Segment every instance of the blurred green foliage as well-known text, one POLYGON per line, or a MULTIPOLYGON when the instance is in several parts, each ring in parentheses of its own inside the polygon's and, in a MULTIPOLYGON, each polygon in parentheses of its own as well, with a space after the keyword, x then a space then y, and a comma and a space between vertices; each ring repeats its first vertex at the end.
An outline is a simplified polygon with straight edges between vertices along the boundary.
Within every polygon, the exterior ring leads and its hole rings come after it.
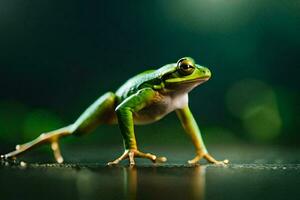
MULTIPOLYGON (((207 0, 137 1, 133 2, 115 1, 98 1, 94 2, 76 1, 33 1, 5 0, 0 2, 0 64, 1 68, 0 125, 0 143, 14 143, 28 139, 42 132, 73 122, 85 108, 104 92, 114 90, 130 77, 144 70, 159 67, 167 63, 174 62, 180 57, 191 56, 200 64, 209 67, 214 77, 208 82, 193 91, 190 99, 191 107, 206 138, 210 141, 218 143, 240 141, 254 143, 258 142, 294 145, 299 144, 299 107, 300 97, 299 93, 300 1, 242 0, 207 0)), ((141 132, 143 140, 167 143, 182 143, 184 137, 177 120, 173 115, 159 124, 138 128, 136 132, 141 132)), ((122 137, 114 128, 100 128, 99 132, 106 131, 93 137, 89 142, 97 144, 97 140, 107 140, 111 137, 122 137)))

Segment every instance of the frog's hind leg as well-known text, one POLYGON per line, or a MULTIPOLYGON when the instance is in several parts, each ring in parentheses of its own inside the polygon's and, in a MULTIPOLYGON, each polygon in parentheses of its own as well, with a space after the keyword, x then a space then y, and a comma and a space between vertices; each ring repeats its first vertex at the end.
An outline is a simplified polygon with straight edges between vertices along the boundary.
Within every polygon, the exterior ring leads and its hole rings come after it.
POLYGON ((97 100, 87 109, 83 113, 74 123, 68 126, 50 132, 44 133, 35 139, 27 143, 19 145, 16 145, 16 150, 1 156, 1 158, 14 158, 34 148, 46 143, 50 144, 54 154, 55 160, 59 163, 63 163, 63 158, 61 154, 59 145, 58 140, 63 137, 73 135, 82 135, 86 133, 90 132, 94 129, 100 124, 109 124, 116 123, 116 117, 114 111, 116 105, 117 99, 114 93, 110 92, 107 92, 97 100))
POLYGON ((42 133, 40 136, 33 140, 24 144, 18 145, 15 146, 16 150, 13 151, 1 156, 1 158, 6 158, 4 159, 10 158, 14 158, 36 147, 46 143, 50 143, 51 144, 51 148, 53 151, 55 159, 58 163, 62 163, 63 161, 63 157, 62 157, 58 143, 58 141, 61 137, 65 136, 70 135, 72 134, 71 130, 71 126, 68 126, 57 130, 46 133, 42 133))

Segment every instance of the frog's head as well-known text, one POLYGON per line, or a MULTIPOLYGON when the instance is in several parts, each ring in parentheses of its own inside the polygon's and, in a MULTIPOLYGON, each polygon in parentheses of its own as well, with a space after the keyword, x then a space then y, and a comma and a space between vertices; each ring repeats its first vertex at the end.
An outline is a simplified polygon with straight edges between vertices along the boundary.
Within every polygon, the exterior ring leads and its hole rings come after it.
POLYGON ((189 57, 185 57, 180 59, 175 63, 168 65, 169 70, 165 70, 168 71, 163 77, 163 80, 166 88, 173 89, 178 89, 182 88, 183 89, 190 90, 200 84, 210 79, 211 75, 211 73, 209 69, 205 67, 199 65, 195 63, 194 59, 193 59, 189 57))

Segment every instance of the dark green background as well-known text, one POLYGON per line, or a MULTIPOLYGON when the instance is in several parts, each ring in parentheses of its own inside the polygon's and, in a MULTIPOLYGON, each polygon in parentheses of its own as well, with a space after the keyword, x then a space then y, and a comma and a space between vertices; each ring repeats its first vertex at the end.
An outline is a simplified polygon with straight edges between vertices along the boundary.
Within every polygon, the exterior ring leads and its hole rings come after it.
MULTIPOLYGON (((291 146, 299 145, 299 87, 300 1, 242 0, 221 0, 123 1, 60 1, 46 0, 42 1, 2 0, 0 4, 0 83, 1 87, 0 106, 0 132, 1 152, 11 149, 13 144, 28 141, 43 132, 69 124, 75 120, 85 108, 106 91, 114 91, 130 77, 144 70, 177 61, 180 57, 191 56, 200 64, 210 68, 213 75, 211 80, 193 91, 190 96, 191 107, 208 143, 223 144, 237 143, 264 144, 277 144, 291 146)), ((155 124, 137 128, 139 144, 146 146, 157 145, 163 147, 189 144, 174 114, 155 124)), ((121 145, 121 137, 116 126, 112 128, 104 126, 99 128, 96 134, 69 141, 74 146, 81 144, 110 145, 121 145)))
POLYGON ((176 61, 182 56, 191 56, 200 64, 210 68, 213 75, 211 80, 192 91, 190 95, 191 108, 200 127, 209 152, 217 159, 229 158, 230 164, 226 167, 208 165, 194 166, 186 165, 186 161, 194 156, 193 147, 181 128, 175 115, 171 114, 160 121, 151 125, 135 127, 140 150, 168 157, 168 162, 162 165, 153 165, 147 160, 136 159, 138 168, 127 168, 128 160, 117 167, 105 167, 106 163, 122 153, 122 138, 117 126, 101 126, 92 134, 82 137, 69 137, 60 141, 65 163, 57 166, 47 145, 18 158, 16 162, 0 160, 0 199, 136 199, 261 199, 294 199, 299 197, 299 150, 300 95, 299 91, 300 1, 262 0, 196 0, 108 1, 0 0, 0 154, 13 150, 15 144, 26 142, 45 132, 70 124, 96 99, 105 92, 115 90, 130 77, 142 71, 176 61))

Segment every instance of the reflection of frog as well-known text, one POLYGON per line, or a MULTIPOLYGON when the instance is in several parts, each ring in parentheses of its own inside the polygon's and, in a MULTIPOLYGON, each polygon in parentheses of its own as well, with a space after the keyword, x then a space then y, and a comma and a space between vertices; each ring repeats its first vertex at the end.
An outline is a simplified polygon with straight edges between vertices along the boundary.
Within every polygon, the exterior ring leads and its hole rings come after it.
POLYGON ((5 158, 14 157, 39 144, 47 142, 51 143, 52 148, 57 162, 63 162, 58 143, 58 139, 63 136, 72 135, 81 135, 91 131, 99 124, 118 124, 122 133, 125 149, 124 153, 117 159, 108 163, 110 165, 117 164, 124 159, 129 158, 131 166, 135 164, 134 157, 147 158, 154 162, 162 162, 166 161, 166 157, 156 157, 155 155, 139 151, 137 147, 134 130, 134 124, 144 124, 153 122, 160 119, 172 111, 176 112, 185 130, 190 137, 196 149, 196 157, 188 162, 191 164, 197 163, 202 157, 212 163, 219 164, 223 164, 229 161, 218 161, 209 155, 204 144, 197 124, 188 106, 188 92, 197 86, 208 80, 211 76, 211 72, 206 68, 196 64, 192 58, 186 57, 181 59, 176 63, 168 64, 156 70, 150 70, 137 75, 130 79, 115 92, 109 92, 103 95, 97 100, 72 124, 63 128, 43 134, 34 140, 25 144, 16 146, 16 150, 5 155, 5 158))

